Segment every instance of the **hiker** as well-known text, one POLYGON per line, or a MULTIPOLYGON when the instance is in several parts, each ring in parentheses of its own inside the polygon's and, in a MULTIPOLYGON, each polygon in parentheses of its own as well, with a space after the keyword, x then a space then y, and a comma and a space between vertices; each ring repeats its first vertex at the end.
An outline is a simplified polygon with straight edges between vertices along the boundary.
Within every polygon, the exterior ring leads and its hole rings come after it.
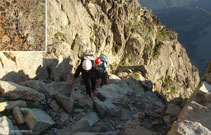
POLYGON ((109 65, 108 61, 107 56, 103 55, 100 55, 100 57, 97 57, 96 62, 96 63, 98 66, 100 73, 101 82, 101 86, 109 84, 109 77, 108 73, 109 65))
POLYGON ((91 94, 92 92, 95 97, 97 94, 96 88, 99 88, 100 86, 101 79, 100 78, 100 73, 98 69, 97 71, 97 67, 94 60, 96 59, 94 58, 90 58, 95 56, 92 54, 87 54, 85 53, 80 65, 77 68, 72 80, 72 87, 75 88, 76 86, 76 79, 80 74, 81 73, 82 73, 82 77, 86 88, 86 92, 91 98, 92 96, 91 94))

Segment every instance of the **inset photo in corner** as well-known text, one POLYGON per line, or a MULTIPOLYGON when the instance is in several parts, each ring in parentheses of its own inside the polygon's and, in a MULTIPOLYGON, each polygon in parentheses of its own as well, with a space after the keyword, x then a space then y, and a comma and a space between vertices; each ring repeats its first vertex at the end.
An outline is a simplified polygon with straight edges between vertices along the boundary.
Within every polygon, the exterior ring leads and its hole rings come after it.
POLYGON ((0 0, 0 51, 46 51, 45 34, 45 16, 46 4, 45 0, 0 0))

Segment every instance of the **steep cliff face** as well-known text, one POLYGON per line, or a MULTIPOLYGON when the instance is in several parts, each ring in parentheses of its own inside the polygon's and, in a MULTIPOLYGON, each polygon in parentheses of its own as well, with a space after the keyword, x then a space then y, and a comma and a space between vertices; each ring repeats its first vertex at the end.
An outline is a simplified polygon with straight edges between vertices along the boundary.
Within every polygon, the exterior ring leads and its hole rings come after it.
POLYGON ((112 71, 122 77, 134 76, 138 79, 142 76, 146 79, 151 80, 154 84, 154 89, 160 91, 170 99, 181 96, 188 97, 192 92, 199 80, 197 69, 191 64, 185 50, 177 40, 177 35, 174 31, 166 29, 164 26, 159 23, 159 19, 150 11, 140 6, 137 1, 108 1, 104 0, 80 1, 69 1, 61 0, 60 2, 56 1, 48 1, 48 40, 49 48, 57 48, 55 51, 60 47, 61 42, 65 42, 68 46, 64 46, 68 52, 64 51, 61 51, 60 55, 70 56, 74 67, 78 64, 78 55, 85 50, 92 50, 99 54, 103 53, 108 56, 112 71))
POLYGON ((190 62, 185 50, 177 40, 177 33, 171 30, 169 30, 159 23, 159 19, 150 11, 140 6, 138 2, 134 0, 126 1, 109 1, 101 0, 85 1, 64 0, 58 1, 48 0, 47 22, 47 26, 48 49, 46 53, 32 53, 32 57, 24 57, 30 55, 26 53, 18 54, 13 53, 9 55, 5 53, 1 55, 1 65, 3 69, 1 72, 1 77, 12 71, 17 72, 21 70, 31 78, 35 77, 45 79, 50 79, 58 81, 62 80, 66 80, 70 77, 76 66, 80 61, 79 57, 84 50, 92 50, 98 55, 102 53, 107 55, 111 64, 111 72, 116 74, 122 78, 133 77, 139 80, 149 80, 153 82, 154 90, 158 91, 164 94, 169 100, 178 97, 188 97, 193 91, 199 80, 198 71, 190 62), (32 61, 30 59, 35 62, 30 63, 33 68, 26 68, 28 67, 24 60, 32 61), (7 69, 7 59, 14 65, 7 69))

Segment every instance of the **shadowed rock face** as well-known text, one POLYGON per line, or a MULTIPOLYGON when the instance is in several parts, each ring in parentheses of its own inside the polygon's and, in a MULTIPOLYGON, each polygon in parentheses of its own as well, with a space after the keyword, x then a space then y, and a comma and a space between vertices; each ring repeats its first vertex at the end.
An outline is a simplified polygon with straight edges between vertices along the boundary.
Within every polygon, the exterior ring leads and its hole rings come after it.
POLYGON ((19 1, 13 0, 1 0, 0 5, 0 51, 44 51, 45 47, 45 0, 23 0, 19 1))

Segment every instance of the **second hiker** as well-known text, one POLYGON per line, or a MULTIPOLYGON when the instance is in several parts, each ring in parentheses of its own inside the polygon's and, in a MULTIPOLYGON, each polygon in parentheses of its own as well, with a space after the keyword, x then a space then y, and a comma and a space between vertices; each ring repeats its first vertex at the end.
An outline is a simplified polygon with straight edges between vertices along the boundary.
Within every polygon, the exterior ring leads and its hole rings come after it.
POLYGON ((109 77, 108 73, 109 65, 108 61, 107 56, 106 56, 102 54, 101 53, 100 57, 97 57, 96 62, 96 63, 98 66, 100 72, 101 82, 101 86, 104 85, 110 84, 109 83, 109 77))

